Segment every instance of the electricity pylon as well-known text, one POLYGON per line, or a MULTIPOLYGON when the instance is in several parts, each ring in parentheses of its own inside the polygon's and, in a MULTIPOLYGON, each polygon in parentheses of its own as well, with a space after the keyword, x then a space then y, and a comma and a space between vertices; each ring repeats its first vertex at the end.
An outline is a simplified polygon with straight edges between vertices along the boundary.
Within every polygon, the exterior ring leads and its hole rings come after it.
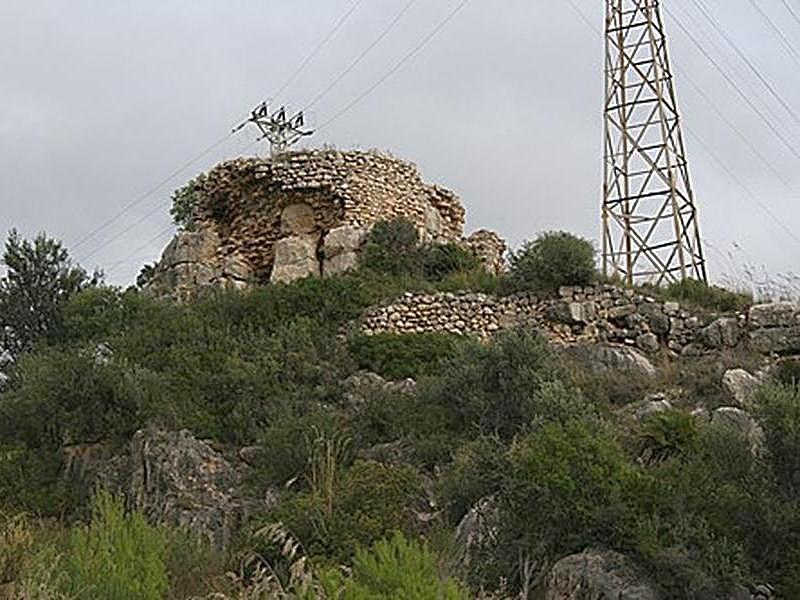
POLYGON ((647 281, 658 285, 690 278, 707 281, 697 213, 690 180, 659 0, 606 0, 605 170, 603 208, 603 270, 606 275, 616 275, 628 283, 647 281))
POLYGON ((313 134, 313 131, 303 130, 305 119, 302 111, 291 117, 286 117, 286 108, 282 107, 274 112, 270 111, 269 104, 265 101, 252 110, 250 117, 234 129, 234 134, 250 123, 255 124, 262 133, 258 140, 267 139, 270 143, 271 154, 274 155, 284 151, 302 138, 313 134))

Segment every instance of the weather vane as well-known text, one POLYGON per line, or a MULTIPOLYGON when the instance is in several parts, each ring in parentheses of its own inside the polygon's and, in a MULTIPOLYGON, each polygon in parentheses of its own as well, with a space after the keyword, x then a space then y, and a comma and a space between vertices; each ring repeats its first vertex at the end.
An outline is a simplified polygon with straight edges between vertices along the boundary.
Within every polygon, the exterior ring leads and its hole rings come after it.
POLYGON ((268 101, 264 101, 252 111, 250 117, 235 128, 232 133, 238 132, 250 123, 255 124, 262 133, 257 141, 267 139, 270 143, 271 154, 275 155, 284 151, 304 137, 311 136, 314 132, 310 130, 304 130, 305 122, 304 112, 300 111, 292 117, 287 117, 285 105, 271 113, 268 101))

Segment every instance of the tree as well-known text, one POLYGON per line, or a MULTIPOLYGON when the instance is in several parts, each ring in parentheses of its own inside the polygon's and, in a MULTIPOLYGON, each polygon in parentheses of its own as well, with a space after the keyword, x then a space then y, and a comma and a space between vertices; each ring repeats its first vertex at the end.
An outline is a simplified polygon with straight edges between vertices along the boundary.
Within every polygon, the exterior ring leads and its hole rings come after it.
POLYGON ((7 239, 2 261, 8 272, 0 280, 0 361, 13 360, 43 339, 56 336, 60 326, 60 309, 74 294, 87 287, 98 284, 102 277, 101 273, 97 272, 90 276, 80 267, 72 264, 67 250, 57 241, 40 234, 32 241, 25 240, 13 229, 7 239))

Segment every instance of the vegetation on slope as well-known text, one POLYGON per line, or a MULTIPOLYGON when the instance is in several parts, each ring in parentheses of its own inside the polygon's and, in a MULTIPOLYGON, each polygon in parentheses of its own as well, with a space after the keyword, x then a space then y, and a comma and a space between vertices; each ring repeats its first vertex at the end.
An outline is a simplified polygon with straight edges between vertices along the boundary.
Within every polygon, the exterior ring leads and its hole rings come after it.
MULTIPOLYGON (((786 598, 800 594, 800 511, 797 470, 800 393, 788 365, 760 394, 758 417, 766 430, 764 453, 756 454, 737 436, 675 410, 634 426, 619 416, 618 405, 640 399, 648 389, 641 382, 592 376, 581 364, 566 364, 535 331, 513 329, 484 344, 438 335, 361 337, 347 326, 367 307, 410 289, 446 289, 455 281, 480 281, 480 289, 540 289, 586 284, 586 252, 561 251, 585 243, 562 235, 545 236, 516 255, 509 278, 490 278, 454 249, 411 249, 413 236, 397 222, 376 229, 360 271, 328 279, 310 279, 243 292, 217 290, 185 304, 158 302, 139 291, 105 287, 74 268, 61 249, 15 263, 7 250, 8 275, 0 283, 1 301, 27 290, 31 306, 47 308, 41 329, 22 328, 6 312, 4 345, 13 357, 0 392, 0 584, 22 598, 406 598, 467 598, 477 589, 517 591, 540 582, 548 567, 563 556, 594 546, 615 549, 635 559, 671 597, 718 597, 737 585, 771 581, 786 598), (247 481, 254 499, 277 493, 278 502, 258 510, 233 546, 220 553, 187 534, 147 524, 141 515, 125 512, 118 500, 99 494, 92 509, 64 475, 64 445, 99 442, 120 446, 145 425, 189 430, 227 450, 255 444, 260 449, 247 481), (472 506, 489 498, 497 508, 497 538, 479 550, 483 559, 464 570, 454 558, 453 530, 472 506), (415 394, 378 386, 356 402, 344 382, 361 368, 418 380, 415 394), (555 254, 568 263, 541 274, 536 261, 555 254), (45 285, 33 286, 16 275, 26 270, 38 273, 45 285)), ((696 362, 662 369, 665 381, 685 387, 687 407, 713 403, 706 381, 714 379, 696 362)), ((26 247, 14 237, 10 249, 26 247)))

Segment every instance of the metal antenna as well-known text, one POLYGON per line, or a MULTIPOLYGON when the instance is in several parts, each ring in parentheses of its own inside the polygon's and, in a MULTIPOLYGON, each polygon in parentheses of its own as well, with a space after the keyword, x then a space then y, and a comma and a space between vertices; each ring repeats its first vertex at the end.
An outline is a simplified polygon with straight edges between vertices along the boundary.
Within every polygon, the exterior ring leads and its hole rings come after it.
POLYGON ((305 120, 302 110, 292 117, 286 117, 286 107, 282 106, 275 112, 271 112, 268 101, 264 101, 255 108, 248 119, 232 130, 235 134, 250 123, 255 124, 262 133, 257 141, 267 139, 270 143, 270 151, 273 156, 284 151, 304 137, 312 135, 314 131, 304 130, 305 120))
POLYGON ((606 0, 605 172, 603 206, 603 271, 607 276, 617 275, 629 284, 640 281, 662 284, 691 278, 706 282, 707 277, 694 198, 690 180, 659 0, 606 0))

